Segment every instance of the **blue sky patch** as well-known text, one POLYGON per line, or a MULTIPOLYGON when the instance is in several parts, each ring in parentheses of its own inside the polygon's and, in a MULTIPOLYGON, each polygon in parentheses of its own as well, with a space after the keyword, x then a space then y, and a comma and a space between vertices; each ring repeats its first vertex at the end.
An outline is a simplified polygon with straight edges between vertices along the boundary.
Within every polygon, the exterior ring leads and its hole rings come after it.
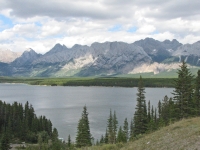
POLYGON ((159 33, 156 29, 155 31, 150 34, 152 35, 159 34, 159 33))
POLYGON ((35 22, 35 25, 41 27, 43 25, 39 22, 35 22))
POLYGON ((129 32, 133 33, 137 31, 137 27, 134 26, 130 28, 126 31, 129 32))
POLYGON ((122 27, 122 25, 114 25, 114 26, 108 29, 108 31, 113 32, 121 31, 122 27))
POLYGON ((6 29, 9 28, 13 27, 13 23, 11 19, 7 17, 5 17, 5 16, 0 14, 0 20, 1 24, 0 29, 1 31, 6 29))

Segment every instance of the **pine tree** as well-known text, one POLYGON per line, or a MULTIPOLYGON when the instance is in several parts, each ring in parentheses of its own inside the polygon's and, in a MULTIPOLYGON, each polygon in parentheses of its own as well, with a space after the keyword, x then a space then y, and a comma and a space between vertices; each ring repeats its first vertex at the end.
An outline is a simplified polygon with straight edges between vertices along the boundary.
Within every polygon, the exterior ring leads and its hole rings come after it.
POLYGON ((114 110, 113 121, 113 140, 114 138, 113 142, 116 143, 117 130, 118 126, 118 121, 116 116, 116 112, 114 110))
POLYGON ((130 133, 129 137, 130 135, 130 140, 132 140, 133 139, 135 135, 134 134, 134 119, 132 119, 130 125, 130 133))
POLYGON ((127 118, 125 118, 124 123, 123 130, 125 137, 125 142, 127 142, 129 138, 129 130, 127 118))
POLYGON ((155 130, 155 117, 153 105, 152 104, 150 115, 151 117, 149 118, 151 118, 149 122, 148 123, 148 131, 151 132, 155 130))
POLYGON ((158 126, 157 123, 157 109, 155 108, 154 114, 155 112, 154 117, 154 130, 156 130, 158 126))
POLYGON ((161 115, 163 120, 164 120, 164 124, 165 126, 168 125, 170 117, 169 116, 170 111, 169 98, 166 96, 165 96, 162 102, 162 111, 161 115))
POLYGON ((113 126, 113 119, 112 112, 110 109, 110 114, 108 120, 107 129, 108 127, 108 143, 113 144, 114 143, 114 139, 113 126))
POLYGON ((120 126, 117 136, 117 141, 118 143, 123 142, 123 143, 126 142, 125 135, 123 131, 121 126, 120 126))
POLYGON ((194 115, 199 116, 200 116, 200 70, 198 70, 197 75, 195 82, 195 89, 194 93, 193 106, 194 110, 193 111, 194 115))
POLYGON ((148 106, 147 119, 148 124, 149 123, 151 119, 151 108, 150 101, 149 99, 148 106))
POLYGON ((9 138, 6 133, 4 135, 3 133, 0 144, 0 149, 3 150, 9 150, 10 145, 9 142, 9 138))
POLYGON ((173 98, 175 102, 176 106, 176 118, 179 119, 186 118, 190 116, 191 112, 192 102, 192 98, 193 90, 192 83, 193 77, 191 73, 187 67, 186 62, 183 61, 182 64, 178 70, 178 79, 176 79, 174 83, 175 87, 175 90, 173 92, 174 98, 173 98))
POLYGON ((68 139, 68 143, 67 144, 70 149, 71 146, 71 138, 69 134, 68 139))
POLYGON ((104 136, 102 135, 100 140, 100 144, 103 144, 104 142, 104 136))
POLYGON ((79 121, 77 129, 76 144, 77 147, 81 147, 90 146, 92 145, 91 141, 91 137, 89 123, 88 114, 86 106, 84 106, 81 118, 79 121))
POLYGON ((53 129, 52 138, 53 143, 54 142, 58 140, 58 132, 56 128, 53 129))
POLYGON ((105 144, 108 144, 108 133, 106 128, 106 131, 104 141, 105 144))
POLYGON ((147 117, 145 96, 144 93, 145 93, 145 89, 143 83, 142 77, 140 75, 140 79, 138 85, 137 102, 136 108, 135 108, 136 110, 134 116, 134 135, 137 135, 145 133, 147 129, 147 117))
POLYGON ((100 143, 98 139, 96 141, 96 146, 100 145, 100 143))

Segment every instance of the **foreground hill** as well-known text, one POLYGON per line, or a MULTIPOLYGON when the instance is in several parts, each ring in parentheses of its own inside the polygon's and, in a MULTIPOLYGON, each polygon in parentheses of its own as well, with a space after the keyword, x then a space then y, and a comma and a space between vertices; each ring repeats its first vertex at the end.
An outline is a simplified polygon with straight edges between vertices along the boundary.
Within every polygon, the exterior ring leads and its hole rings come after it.
POLYGON ((92 147, 88 149, 95 150, 113 149, 130 150, 167 150, 165 149, 174 150, 179 150, 177 149, 186 150, 184 149, 196 150, 200 149, 200 118, 198 117, 196 118, 188 119, 184 119, 180 121, 170 125, 150 134, 148 134, 135 141, 122 145, 121 144, 115 145, 106 145, 102 146, 92 147))

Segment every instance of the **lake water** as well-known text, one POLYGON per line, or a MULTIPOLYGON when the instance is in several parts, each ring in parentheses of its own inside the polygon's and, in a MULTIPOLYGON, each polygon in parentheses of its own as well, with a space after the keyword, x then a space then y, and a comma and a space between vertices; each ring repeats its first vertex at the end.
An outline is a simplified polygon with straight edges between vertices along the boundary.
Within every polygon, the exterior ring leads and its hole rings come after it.
MULTIPOLYGON (((86 105, 89 113, 90 128, 92 136, 96 139, 100 139, 101 135, 105 133, 107 122, 108 116, 109 118, 110 109, 115 110, 118 119, 119 125, 123 125, 124 120, 127 116, 129 124, 134 113, 136 104, 136 98, 137 88, 110 87, 65 87, 59 86, 55 87, 47 86, 36 86, 21 84, 0 84, 0 99, 8 103, 12 103, 15 101, 25 104, 27 100, 34 107, 36 115, 44 115, 52 121, 54 127, 58 128, 59 136, 67 140, 68 135, 70 134, 73 141, 74 141, 76 135, 77 127, 78 120, 80 119, 81 115, 84 105, 86 105)), ((173 88, 146 88, 145 91, 146 101, 151 100, 151 105, 157 106, 158 101, 163 99, 166 94, 170 97, 173 90, 173 88)))

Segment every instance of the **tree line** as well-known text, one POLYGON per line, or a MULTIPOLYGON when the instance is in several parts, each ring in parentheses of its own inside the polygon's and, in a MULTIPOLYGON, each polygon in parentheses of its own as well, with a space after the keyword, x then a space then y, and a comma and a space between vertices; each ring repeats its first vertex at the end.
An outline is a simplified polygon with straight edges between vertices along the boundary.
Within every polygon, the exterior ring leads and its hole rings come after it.
POLYGON ((51 121, 44 116, 41 116, 37 117, 35 113, 34 109, 31 104, 30 106, 28 100, 24 106, 20 103, 15 102, 12 104, 8 104, 0 100, 0 139, 0 149, 5 150, 9 149, 9 143, 11 142, 15 143, 19 143, 23 141, 25 142, 32 143, 38 143, 39 141, 44 142, 48 142, 49 139, 57 138, 56 133, 57 133, 57 129, 56 128, 52 129, 52 125, 51 121))

